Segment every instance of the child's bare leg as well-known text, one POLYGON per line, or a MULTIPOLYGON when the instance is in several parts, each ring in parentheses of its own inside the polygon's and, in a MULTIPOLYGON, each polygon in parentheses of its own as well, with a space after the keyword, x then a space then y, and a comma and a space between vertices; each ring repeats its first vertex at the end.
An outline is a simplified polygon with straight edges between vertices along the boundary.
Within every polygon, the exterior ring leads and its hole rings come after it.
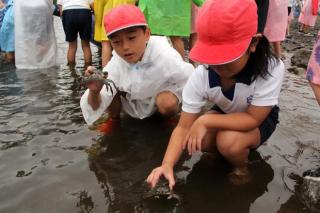
POLYGON ((171 116, 179 112, 179 101, 175 94, 167 91, 166 92, 162 92, 157 95, 156 100, 156 105, 158 109, 159 112, 163 115, 167 116, 171 116))
POLYGON ((184 44, 182 38, 179 36, 170 36, 170 38, 174 48, 177 50, 184 60, 185 53, 184 44))
POLYGON ((81 40, 81 44, 84 56, 85 67, 86 66, 90 66, 92 63, 92 55, 89 41, 81 40))
POLYGON ((120 117, 121 107, 122 107, 121 103, 120 94, 118 93, 113 99, 112 103, 111 104, 108 108, 109 117, 113 119, 119 119, 120 117))
POLYGON ((310 26, 306 25, 304 25, 303 32, 305 33, 309 33, 310 30, 310 26))
POLYGON ((320 106, 320 85, 315 84, 311 82, 310 81, 310 85, 313 90, 317 101, 320 106))
POLYGON ((288 21, 286 33, 287 36, 290 36, 290 30, 291 24, 291 20, 292 19, 288 18, 288 21))
MULTIPOLYGON (((189 45, 190 51, 192 49, 195 44, 197 40, 197 33, 192 33, 190 36, 189 41, 189 45)), ((189 58, 190 64, 191 62, 194 66, 196 64, 190 59, 189 58)))
POLYGON ((69 41, 69 46, 67 55, 68 65, 75 65, 75 59, 77 48, 77 40, 74 41, 70 42, 69 41))
POLYGON ((230 175, 230 179, 233 183, 238 184, 242 184, 247 182, 251 179, 247 169, 248 156, 250 151, 250 149, 254 148, 258 146, 260 142, 260 132, 258 128, 247 132, 243 132, 227 130, 220 130, 217 134, 216 141, 216 145, 218 150, 234 168, 234 171, 230 175))
POLYGON ((5 53, 5 60, 10 63, 13 63, 15 59, 15 57, 14 52, 9 52, 5 53))
POLYGON ((105 67, 110 60, 111 59, 112 49, 111 45, 109 41, 103 41, 101 42, 102 46, 102 67, 105 67))
POLYGON ((301 24, 299 28, 299 32, 303 32, 304 28, 304 24, 301 24))

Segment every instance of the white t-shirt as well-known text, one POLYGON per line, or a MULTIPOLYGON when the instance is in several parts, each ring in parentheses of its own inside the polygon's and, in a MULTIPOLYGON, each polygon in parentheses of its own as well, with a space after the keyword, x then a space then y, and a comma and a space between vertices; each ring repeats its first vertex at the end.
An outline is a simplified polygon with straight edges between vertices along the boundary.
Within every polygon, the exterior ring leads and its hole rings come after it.
POLYGON ((57 0, 57 4, 60 5, 62 5, 62 10, 75 9, 90 9, 90 4, 91 4, 95 1, 93 0, 57 0))
POLYGON ((278 64, 274 64, 271 60, 269 67, 269 73, 272 75, 267 75, 265 79, 259 77, 251 83, 249 79, 236 82, 235 86, 227 91, 223 92, 221 89, 220 78, 218 74, 204 66, 199 66, 191 76, 188 81, 183 90, 183 100, 182 111, 189 113, 199 113, 207 102, 208 101, 218 106, 224 113, 242 112, 246 111, 250 104, 257 106, 273 106, 278 104, 278 99, 285 71, 284 63, 280 60, 278 64))
MULTIPOLYGON (((194 69, 192 65, 184 61, 178 52, 170 46, 166 37, 156 36, 151 36, 143 56, 142 60, 135 64, 129 64, 114 52, 112 58, 103 70, 104 72, 108 72, 108 79, 111 79, 119 89, 121 91, 126 92, 126 96, 121 98, 122 108, 124 112, 135 118, 142 119, 152 115, 156 110, 155 100, 158 93, 165 91, 169 91, 176 95, 180 102, 181 101, 182 91, 184 86, 194 69)), ((91 124, 100 117, 110 104, 115 94, 111 94, 104 86, 100 93, 103 102, 97 110, 93 110, 88 103, 89 90, 87 90, 81 98, 80 104, 84 118, 88 124, 91 124)))

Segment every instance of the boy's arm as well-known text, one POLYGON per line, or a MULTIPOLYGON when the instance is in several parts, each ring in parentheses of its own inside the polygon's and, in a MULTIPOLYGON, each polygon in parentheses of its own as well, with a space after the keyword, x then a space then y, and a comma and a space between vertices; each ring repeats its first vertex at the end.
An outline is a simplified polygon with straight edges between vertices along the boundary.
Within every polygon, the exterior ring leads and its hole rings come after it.
MULTIPOLYGON (((88 89, 85 92, 82 96, 80 102, 80 104, 85 121, 90 125, 100 117, 110 105, 112 103, 113 99, 117 93, 117 89, 115 84, 112 83, 111 82, 109 86, 104 85, 104 83, 100 81, 98 81, 91 79, 87 84, 88 89)), ((89 77, 94 74, 95 67, 89 67, 88 68, 85 72, 85 77, 89 77)))

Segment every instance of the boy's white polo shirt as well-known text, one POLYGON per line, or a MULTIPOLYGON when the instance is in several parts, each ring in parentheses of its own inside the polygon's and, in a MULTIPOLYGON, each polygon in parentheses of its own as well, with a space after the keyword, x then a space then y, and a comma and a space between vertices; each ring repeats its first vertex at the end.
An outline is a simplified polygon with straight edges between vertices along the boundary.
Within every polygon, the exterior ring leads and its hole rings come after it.
POLYGON ((227 91, 222 91, 220 83, 220 78, 218 74, 204 66, 199 66, 191 76, 184 88, 183 93, 183 100, 182 111, 189 113, 199 113, 208 101, 218 106, 224 113, 242 112, 246 111, 249 105, 262 106, 273 106, 278 104, 278 99, 285 71, 284 63, 280 60, 276 65, 275 62, 270 61, 269 70, 270 75, 267 75, 265 79, 261 77, 256 77, 258 78, 251 83, 251 79, 247 79, 237 80, 235 86, 227 91))

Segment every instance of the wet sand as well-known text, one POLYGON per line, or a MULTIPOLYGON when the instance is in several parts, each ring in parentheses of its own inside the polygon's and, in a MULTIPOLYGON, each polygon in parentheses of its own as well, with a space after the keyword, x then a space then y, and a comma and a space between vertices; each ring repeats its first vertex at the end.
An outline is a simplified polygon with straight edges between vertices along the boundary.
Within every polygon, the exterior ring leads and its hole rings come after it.
MULTIPOLYGON (((80 111, 79 100, 83 89, 75 77, 66 66, 44 70, 15 70, 13 66, 7 65, 0 62, 0 212, 217 212, 320 212, 303 195, 300 182, 304 170, 320 167, 320 109, 309 86, 302 73, 295 74, 287 72, 280 99, 280 123, 276 131, 267 143, 251 154, 249 167, 253 177, 250 183, 240 186, 233 185, 227 179, 227 175, 230 170, 229 166, 222 160, 199 154, 189 158, 185 156, 176 168, 177 184, 174 198, 169 195, 163 182, 155 192, 150 192, 144 182, 145 178, 152 168, 160 164, 169 138, 174 125, 156 117, 140 121, 124 117, 119 128, 109 135, 104 136, 94 131, 89 130, 84 122, 80 111)), ((306 38, 294 32, 293 38, 284 43, 287 69, 291 67, 291 58, 298 50, 303 48, 310 51, 315 38, 306 38)), ((55 19, 57 33, 59 62, 65 65, 66 46, 63 33, 59 19, 55 19)), ((80 74, 83 70, 83 61, 79 60, 75 73, 80 74)), ((93 46, 94 64, 98 64, 98 50, 93 46)), ((313 33, 317 32, 318 25, 313 33)))

